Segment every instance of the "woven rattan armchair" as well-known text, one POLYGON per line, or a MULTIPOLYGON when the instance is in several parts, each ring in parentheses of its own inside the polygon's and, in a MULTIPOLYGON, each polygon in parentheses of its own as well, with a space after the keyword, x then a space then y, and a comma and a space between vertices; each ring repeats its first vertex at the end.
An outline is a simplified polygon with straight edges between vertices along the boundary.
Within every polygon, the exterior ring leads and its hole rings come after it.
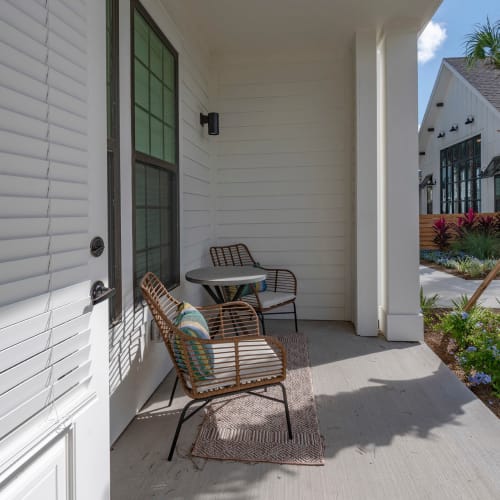
POLYGON ((290 304, 293 308, 295 327, 295 331, 298 332, 297 316, 295 300, 297 293, 297 281, 293 272, 289 270, 265 267, 257 263, 251 254, 247 246, 241 243, 225 246, 215 246, 210 248, 210 254, 214 266, 255 266, 265 270, 267 276, 266 281, 267 287, 265 291, 258 291, 258 287, 252 286, 252 292, 242 297, 241 300, 251 305, 257 313, 261 322, 264 335, 266 334, 265 328, 264 315, 271 314, 289 314, 289 311, 281 312, 270 312, 277 308, 290 304))
POLYGON ((162 336, 184 391, 191 400, 184 406, 179 419, 168 457, 169 462, 173 455, 182 424, 215 398, 243 392, 284 403, 289 439, 293 439, 286 392, 283 382, 286 377, 286 353, 283 346, 277 339, 260 336, 258 319, 252 307, 243 302, 233 302, 198 308, 206 320, 210 331, 210 339, 202 339, 185 334, 174 323, 180 301, 176 300, 153 273, 148 272, 141 281, 141 290, 162 336), (211 357, 211 367, 209 375, 200 376, 194 367, 193 354, 201 349, 210 349, 211 357), (252 392, 258 388, 264 388, 278 384, 282 389, 283 400, 273 398, 261 393, 252 392), (203 403, 186 416, 188 409, 196 402, 203 403))

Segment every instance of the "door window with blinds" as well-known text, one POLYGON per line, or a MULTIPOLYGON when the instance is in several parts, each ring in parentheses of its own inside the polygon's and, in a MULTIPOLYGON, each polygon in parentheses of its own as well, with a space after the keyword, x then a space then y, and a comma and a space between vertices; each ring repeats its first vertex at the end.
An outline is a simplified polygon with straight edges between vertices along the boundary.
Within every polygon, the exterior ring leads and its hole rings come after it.
POLYGON ((133 138, 134 149, 133 160, 134 212, 134 266, 136 299, 141 297, 138 287, 141 278, 148 271, 155 272, 170 289, 179 283, 178 179, 178 68, 177 53, 141 5, 133 1, 132 46, 132 80, 133 138))
POLYGON ((30 446, 51 429, 59 429, 68 417, 70 409, 78 407, 82 400, 89 397, 89 384, 91 379, 89 275, 87 111, 87 12, 84 3, 66 1, 55 3, 17 2, 2 2, 2 28, 0 32, 0 270, 0 470, 10 446, 30 446))

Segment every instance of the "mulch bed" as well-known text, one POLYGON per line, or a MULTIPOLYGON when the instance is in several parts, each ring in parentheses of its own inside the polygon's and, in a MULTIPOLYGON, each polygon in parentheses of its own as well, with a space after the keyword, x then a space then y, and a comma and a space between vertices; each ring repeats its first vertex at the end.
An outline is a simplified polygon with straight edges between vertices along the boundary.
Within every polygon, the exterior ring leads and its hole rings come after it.
MULTIPOLYGON (((464 371, 458 363, 455 358, 456 345, 453 339, 439 331, 436 331, 432 325, 425 327, 425 331, 424 338, 426 343, 434 352, 479 399, 500 419, 500 398, 495 395, 491 387, 483 385, 471 387, 466 378, 464 371)), ((435 315, 437 319, 442 312, 435 315)))

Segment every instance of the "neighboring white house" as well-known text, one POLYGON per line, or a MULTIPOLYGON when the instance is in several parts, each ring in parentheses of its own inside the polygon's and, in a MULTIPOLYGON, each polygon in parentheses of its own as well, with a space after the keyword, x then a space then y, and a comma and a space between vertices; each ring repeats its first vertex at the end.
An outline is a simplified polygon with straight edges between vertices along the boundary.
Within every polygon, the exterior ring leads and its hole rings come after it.
POLYGON ((486 212, 500 211, 500 70, 487 63, 479 62, 469 69, 465 58, 447 58, 443 61, 419 131, 420 213, 463 213, 472 207, 475 211, 486 212))
POLYGON ((137 281, 148 268, 160 274, 176 295, 197 303, 209 300, 200 288, 184 281, 184 271, 208 264, 208 248, 214 243, 244 241, 262 263, 283 265, 296 271, 299 284, 298 311, 300 319, 352 320, 359 335, 377 335, 380 328, 389 340, 420 340, 423 333, 418 294, 418 227, 415 176, 418 166, 417 127, 417 37, 441 1, 437 0, 339 0, 335 2, 312 0, 143 0, 0 0, 0 499, 28 498, 98 500, 109 498, 109 444, 120 434, 171 368, 163 345, 151 339, 151 320, 137 293, 137 281), (200 122, 200 113, 220 112, 220 136, 210 136, 200 122), (115 298, 92 304, 89 290, 97 283, 117 289, 115 298))

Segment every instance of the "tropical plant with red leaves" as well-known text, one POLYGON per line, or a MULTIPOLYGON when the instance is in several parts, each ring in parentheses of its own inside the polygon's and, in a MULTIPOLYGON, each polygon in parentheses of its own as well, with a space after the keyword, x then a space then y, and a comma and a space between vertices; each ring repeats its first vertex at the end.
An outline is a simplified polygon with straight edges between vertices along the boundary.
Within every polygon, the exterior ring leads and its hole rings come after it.
POLYGON ((497 229, 496 228, 495 217, 487 215, 489 216, 479 216, 477 223, 477 231, 482 234, 489 236, 495 235, 497 229))
POLYGON ((472 232, 476 229, 477 225, 477 215, 471 207, 467 212, 457 218, 457 223, 453 226, 456 232, 459 239, 464 237, 466 233, 467 234, 472 232))
POLYGON ((452 237, 451 231, 452 225, 446 221, 446 220, 443 216, 436 220, 433 225, 432 228, 435 234, 433 241, 438 247, 442 251, 447 249, 450 245, 450 241, 452 237))

